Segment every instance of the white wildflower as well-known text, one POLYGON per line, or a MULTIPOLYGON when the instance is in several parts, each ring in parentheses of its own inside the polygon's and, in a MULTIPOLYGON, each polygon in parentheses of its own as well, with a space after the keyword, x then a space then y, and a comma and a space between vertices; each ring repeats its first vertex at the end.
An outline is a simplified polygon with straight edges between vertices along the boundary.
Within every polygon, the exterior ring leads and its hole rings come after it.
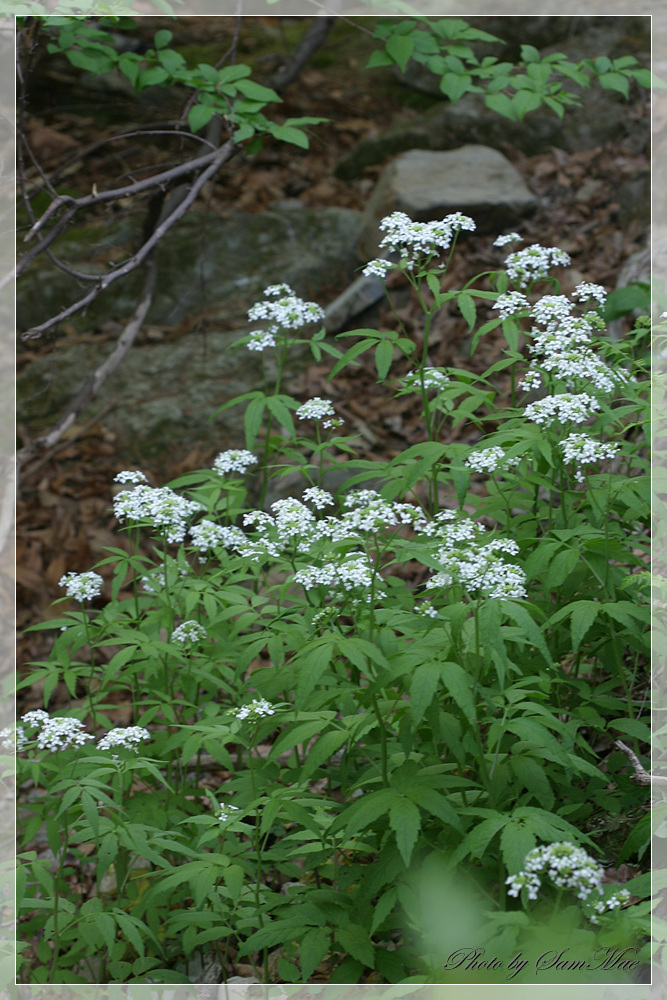
POLYGON ((402 263, 409 269, 413 268, 418 259, 438 256, 450 247, 455 234, 461 230, 474 231, 475 223, 470 217, 457 213, 450 214, 441 221, 421 222, 413 222, 405 213, 395 212, 382 219, 379 228, 386 233, 380 243, 380 247, 400 254, 402 263))
MULTIPOLYGON (((150 733, 144 728, 136 726, 122 728, 115 728, 106 733, 97 743, 97 749, 104 751, 119 748, 128 749, 138 754, 138 745, 143 741, 150 740, 150 733)), ((118 755, 113 755, 116 760, 118 755)))
POLYGON ((275 708, 265 699, 254 699, 251 703, 244 705, 239 708, 230 710, 232 714, 240 721, 244 721, 255 722, 262 718, 275 715, 275 708))
POLYGON ((274 334, 268 331, 262 331, 258 330, 250 333, 247 340, 246 345, 247 350, 260 353, 266 349, 275 347, 277 343, 274 334))
POLYGON ((576 465, 575 478, 578 482, 586 481, 582 470, 583 466, 589 465, 607 459, 613 458, 620 450, 620 446, 610 443, 599 442, 587 434, 574 432, 569 434, 567 438, 559 443, 558 447, 562 450, 564 461, 576 465))
POLYGON ((517 896, 522 887, 529 887, 529 898, 536 899, 541 884, 540 875, 547 878, 558 888, 565 888, 573 890, 579 899, 584 900, 594 891, 601 893, 601 881, 604 871, 584 850, 565 841, 533 849, 526 855, 522 871, 507 878, 506 883, 510 885, 509 895, 517 896))
POLYGON ((596 300, 601 305, 605 304, 607 296, 607 291, 603 286, 588 282, 581 282, 575 288, 574 293, 576 298, 580 301, 587 301, 592 298, 596 300))
POLYGON ((214 462, 213 466, 213 470, 222 475, 232 472, 243 474, 253 465, 257 464, 258 460, 254 454, 247 450, 232 449, 219 453, 214 462))
POLYGON ((62 576, 59 582, 59 586, 65 588, 67 597, 75 599, 79 601, 89 600, 100 595, 103 582, 103 578, 99 575, 93 572, 87 572, 79 574, 71 572, 62 576))
POLYGON ((528 310, 530 304, 527 298, 522 292, 516 291, 512 291, 499 295, 495 303, 492 308, 499 310, 500 319, 504 320, 518 313, 523 312, 528 310))
POLYGON ((84 745, 86 741, 92 740, 93 736, 86 733, 82 722, 73 718, 57 717, 50 717, 48 713, 37 710, 26 714, 22 718, 23 722, 32 727, 39 727, 40 731, 37 737, 37 745, 40 750, 46 749, 54 751, 65 750, 72 746, 84 745))
POLYGON ((331 402, 320 397, 315 397, 302 404, 296 411, 296 416, 301 420, 312 420, 319 421, 326 417, 331 417, 335 416, 335 410, 331 402))
POLYGON ((171 637, 174 642, 184 645, 189 643, 193 643, 204 640, 207 636, 206 629, 195 620, 189 620, 184 622, 176 628, 174 630, 171 637))
POLYGON ((440 369, 427 367, 419 371, 410 371, 403 380, 405 387, 421 391, 423 385, 424 390, 431 391, 440 392, 449 384, 450 380, 448 376, 440 369))
POLYGON ((548 277, 550 267, 558 265, 567 265, 571 262, 568 254, 557 248, 544 247, 538 244, 534 244, 529 247, 511 254, 507 257, 505 262, 507 275, 523 288, 534 282, 548 277))
POLYGON ((295 330, 324 318, 324 311, 315 303, 301 300, 287 284, 272 285, 265 289, 266 300, 253 305, 248 312, 248 317, 251 321, 264 320, 271 324, 267 330, 271 335, 275 335, 280 329, 287 330, 295 330))
POLYGON ((527 406, 524 411, 525 418, 532 422, 549 427, 555 422, 566 423, 582 423, 594 413, 601 410, 599 402, 593 397, 586 393, 575 395, 568 393, 554 395, 550 395, 527 406))
POLYGON ((222 526, 204 518, 197 524, 191 527, 189 531, 193 545, 203 552, 220 547, 231 549, 237 548, 246 542, 246 536, 240 529, 234 526, 222 526))
POLYGON ((218 819, 221 823, 227 822, 229 819, 233 818, 232 813, 240 811, 239 808, 231 804, 220 804, 219 808, 218 819))
POLYGON ((122 484, 128 483, 135 484, 147 484, 148 482, 147 478, 144 473, 139 470, 125 470, 127 471, 122 471, 116 475, 113 481, 122 484))
POLYGON ((498 236, 492 245, 496 247, 503 247, 515 241, 522 241, 523 239, 517 232, 512 232, 508 234, 498 236))
POLYGON ((387 273, 393 266, 391 262, 385 259, 376 259, 369 262, 362 270, 362 274, 368 277, 375 276, 383 279, 387 273))
POLYGON ((302 497, 304 502, 310 503, 318 510, 334 504, 334 500, 331 494, 327 491, 318 487, 310 487, 304 491, 302 497))
POLYGON ((499 445, 485 449, 481 449, 474 452, 469 455, 464 464, 474 472, 483 473, 492 473, 500 469, 504 469, 517 464, 519 460, 518 458, 510 459, 506 459, 505 452, 499 445))
POLYGON ((137 486, 133 491, 121 491, 114 499, 113 503, 115 516, 121 522, 126 519, 135 522, 146 521, 165 532, 168 543, 182 542, 185 536, 187 520, 197 512, 205 510, 202 504, 185 499, 168 487, 154 488, 146 486, 137 486))

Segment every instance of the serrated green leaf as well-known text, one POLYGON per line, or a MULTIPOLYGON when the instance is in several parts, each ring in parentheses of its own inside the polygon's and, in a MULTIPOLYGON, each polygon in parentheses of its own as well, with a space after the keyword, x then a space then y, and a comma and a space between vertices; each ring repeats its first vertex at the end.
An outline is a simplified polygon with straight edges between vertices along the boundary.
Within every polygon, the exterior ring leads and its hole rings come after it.
POLYGON ((315 969, 329 952, 329 930, 325 927, 316 927, 307 931, 300 942, 299 953, 302 977, 304 982, 308 982, 315 969))
POLYGON ((373 907, 373 916, 370 931, 372 936, 382 923, 391 912, 395 904, 397 897, 397 893, 395 888, 391 888, 384 893, 373 907))
POLYGON ((467 322, 469 331, 473 329, 476 319, 476 308, 474 300, 472 296, 464 292, 457 296, 457 304, 464 318, 467 322))
POLYGON ((421 824, 421 816, 419 810, 415 804, 407 798, 396 793, 392 800, 389 813, 390 825, 394 831, 399 850, 406 866, 409 866, 412 852, 417 841, 421 824))
POLYGON ((444 796, 435 789, 422 784, 406 790, 406 795, 419 806, 449 826, 463 833, 463 828, 457 812, 444 796))
POLYGON ((577 652, 584 637, 592 625, 601 609, 600 604, 596 602, 580 600, 575 602, 570 606, 571 612, 570 626, 573 652, 577 652))
POLYGON ((476 725, 476 711, 472 688, 471 676, 455 662, 446 662, 441 667, 441 675, 446 688, 454 701, 461 710, 468 722, 472 725, 476 725))
POLYGON ((233 902, 236 904, 240 897, 245 880, 245 874, 240 866, 231 864, 223 872, 223 879, 226 886, 230 893, 233 902))
POLYGON ((431 702, 438 687, 441 674, 441 665, 436 662, 424 663, 416 669, 413 675, 409 690, 410 700, 410 708, 412 720, 415 726, 419 724, 423 718, 425 711, 431 702))
POLYGON ((346 732, 339 730, 333 730, 322 735, 315 745, 309 751, 307 757, 301 769, 300 773, 301 779, 309 779, 313 772, 317 769, 344 745, 349 738, 346 732))
POLYGON ((336 928, 336 938, 346 952, 353 958, 370 968, 374 968, 374 949, 370 937, 368 929, 358 924, 351 923, 342 928, 336 928))
POLYGON ((530 819, 520 820, 513 818, 502 830, 500 838, 501 852, 505 866, 509 874, 515 874, 522 870, 525 857, 536 845, 536 838, 530 827, 530 819))
POLYGON ((618 731, 647 744, 651 745, 651 728, 647 723, 635 718, 630 718, 626 719, 615 719, 609 723, 609 729, 618 731))
POLYGON ((553 790, 545 772, 543 763, 532 757, 523 755, 512 755, 509 760, 509 765, 523 785, 532 793, 536 800, 542 804, 548 809, 553 809, 555 798, 553 790))
POLYGON ((487 847, 493 838, 510 820, 509 816, 498 815, 483 820, 474 827, 450 857, 450 865, 456 865, 468 855, 481 859, 487 847))
POLYGON ((378 344, 375 351, 375 361, 378 379, 382 381, 387 377, 389 371, 393 360, 394 352, 394 345, 386 339, 378 344))

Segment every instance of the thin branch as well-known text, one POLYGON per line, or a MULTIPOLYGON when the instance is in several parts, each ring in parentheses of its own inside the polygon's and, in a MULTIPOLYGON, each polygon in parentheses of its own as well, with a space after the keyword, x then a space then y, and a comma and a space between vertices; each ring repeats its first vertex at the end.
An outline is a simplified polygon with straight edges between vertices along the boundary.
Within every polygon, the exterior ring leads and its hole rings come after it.
POLYGON ((155 259, 151 257, 146 264, 146 277, 141 296, 133 315, 124 328, 113 351, 94 373, 86 381, 64 415, 51 430, 22 449, 17 454, 17 466, 19 470, 39 452, 53 447, 73 424, 77 416, 106 380, 119 365, 134 342, 153 300, 157 276, 157 267, 155 259))
POLYGON ((231 139, 216 152, 216 156, 212 163, 208 156, 209 167, 202 172, 190 188, 186 196, 145 242, 138 252, 117 268, 102 277, 96 286, 80 299, 43 323, 23 333, 21 338, 25 340, 38 338, 41 333, 89 305, 97 296, 114 282, 130 273, 138 267, 176 221, 184 215, 187 209, 197 198, 201 189, 227 159, 231 157, 237 148, 231 139))
POLYGON ((633 767, 635 773, 632 779, 635 783, 643 785, 667 785, 667 776, 653 775, 646 771, 636 754, 626 745, 621 740, 615 740, 614 745, 626 755, 633 767))
POLYGON ((298 75, 311 57, 322 45, 335 24, 337 17, 316 17, 299 43, 280 68, 271 78, 268 85, 279 93, 285 89, 298 75))

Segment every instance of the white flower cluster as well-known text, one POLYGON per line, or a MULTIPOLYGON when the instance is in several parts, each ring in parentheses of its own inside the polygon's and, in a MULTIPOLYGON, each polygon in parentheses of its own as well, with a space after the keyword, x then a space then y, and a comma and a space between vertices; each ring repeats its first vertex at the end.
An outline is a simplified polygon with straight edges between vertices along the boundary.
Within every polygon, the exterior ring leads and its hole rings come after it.
POLYGON ((306 420, 323 421, 323 427, 328 428, 333 426, 332 420, 323 418, 330 418, 336 416, 335 410, 331 402, 320 397, 315 397, 302 404, 296 411, 296 415, 299 420, 306 420))
POLYGON ((305 490, 303 494, 303 500, 311 504, 315 509, 320 510, 325 507, 334 505, 334 501, 332 495, 327 491, 319 487, 310 487, 305 490))
POLYGON ((518 313, 529 310, 530 304, 526 296, 521 291, 511 291, 498 296, 493 308, 499 310, 500 319, 504 320, 518 313))
POLYGON ((144 473, 139 470, 125 470, 127 471, 122 471, 115 476, 113 481, 119 483, 124 484, 129 483, 137 485, 140 484, 147 484, 148 482, 147 478, 144 473))
POLYGON ((123 491, 116 495, 113 502, 115 516, 119 521, 128 520, 136 522, 141 521, 148 521, 157 528, 165 530, 169 544, 183 541, 187 527, 186 522, 194 514, 205 509, 201 503, 185 499, 168 487, 154 488, 139 485, 133 491, 123 491))
MULTIPOLYGON (((371 601, 371 589, 373 582, 373 567, 367 556, 360 553, 343 557, 337 561, 326 562, 316 566, 312 565, 297 571, 294 576, 294 581, 300 585, 307 591, 323 585, 329 589, 327 595, 328 600, 338 599, 345 594, 360 589, 365 591, 364 600, 371 601)), ((384 596, 382 591, 377 591, 376 597, 384 596)))
POLYGON ((229 450, 219 453, 214 462, 213 467, 214 471, 222 475, 232 472, 243 474, 253 465, 258 461, 255 455, 251 451, 240 449, 242 450, 229 450))
POLYGON ((189 531, 193 545, 203 552, 220 547, 232 549, 245 542, 246 538, 242 530, 234 526, 222 526, 204 518, 197 524, 191 527, 189 531))
POLYGON ((594 413, 601 410, 599 402, 593 397, 586 393, 577 394, 563 393, 564 394, 549 395, 540 400, 527 405, 524 411, 525 418, 533 422, 550 428, 554 422, 567 423, 582 423, 594 413))
MULTIPOLYGON (((462 230, 474 231, 476 227, 473 220, 459 212, 450 214, 440 221, 414 222, 404 212, 395 212, 382 219, 379 228, 386 233, 380 243, 380 248, 400 254, 400 264, 408 269, 413 269, 418 260, 438 256, 450 247, 455 234, 462 230)), ((378 259, 371 262, 363 269, 363 274, 376 274, 383 277, 390 266, 384 260, 378 259)))
POLYGON ((515 241, 522 241, 523 239, 517 232, 512 232, 508 234, 498 236, 492 245, 496 247, 503 247, 515 241))
POLYGON ((206 629, 195 620, 189 620, 184 622, 176 628, 174 630, 171 637, 172 641, 182 645, 191 644, 204 640, 207 636, 206 629))
POLYGON ((85 732, 84 725, 80 721, 72 718, 52 717, 45 710, 33 710, 23 715, 21 720, 26 726, 40 730, 36 740, 38 749, 56 751, 65 750, 72 746, 81 746, 94 737, 85 732))
POLYGON ((62 576, 59 582, 59 586, 65 588, 67 597, 75 599, 79 601, 89 600, 100 595, 103 582, 103 578, 99 575, 93 572, 87 572, 79 574, 71 572, 62 576))
POLYGON ((552 247, 544 247, 538 244, 534 244, 529 247, 512 253, 505 259, 506 271, 509 277, 523 288, 534 282, 548 277, 550 268, 559 265, 569 265, 571 261, 569 255, 558 248, 552 247))
POLYGON ((227 822, 231 818, 233 818, 233 812, 238 812, 240 808, 230 804, 220 804, 219 809, 218 820, 222 823, 227 822))
POLYGON ((270 324, 267 329, 252 332, 247 343, 247 349, 262 352, 265 348, 276 346, 276 336, 280 330, 296 330, 324 318, 324 311, 315 303, 301 300, 287 284, 278 284, 267 287, 264 291, 265 300, 252 306, 248 312, 248 318, 252 321, 263 320, 270 324))
POLYGON ((541 876, 546 878, 558 888, 565 888, 573 890, 579 899, 584 900, 594 891, 602 894, 601 883, 604 872, 601 866, 582 849, 568 842, 558 842, 532 849, 525 857, 522 871, 505 879, 509 886, 508 895, 517 897, 523 888, 527 888, 529 900, 537 899, 542 882, 541 876))
POLYGON ((13 727, 3 727, 0 731, 0 747, 6 750, 12 751, 20 751, 25 748, 27 741, 23 727, 19 726, 13 727))
POLYGON ((482 524, 468 520, 451 520, 455 515, 450 511, 442 511, 423 533, 433 538, 439 545, 433 556, 443 568, 426 582, 426 590, 438 589, 458 583, 471 593, 477 592, 492 598, 523 598, 527 596, 525 587, 526 581, 525 573, 517 566, 507 562, 502 558, 502 554, 518 555, 519 545, 514 540, 496 539, 484 543, 480 540, 486 530, 482 524))
MULTIPOLYGON (((143 741, 150 739, 150 733, 144 728, 136 726, 122 728, 115 728, 106 733, 97 743, 97 749, 104 751, 119 748, 128 749, 138 754, 138 745, 143 741)), ((118 755, 113 755, 116 760, 118 755)))
POLYGON ((385 259, 378 258, 371 261, 362 269, 362 274, 367 277, 374 276, 383 279, 387 273, 393 266, 391 262, 385 259))
POLYGON ((422 384, 425 390, 430 391, 441 392, 450 382, 450 378, 440 369, 427 367, 420 371, 407 373, 403 381, 405 387, 421 392, 422 384))
POLYGON ((141 577, 141 584, 146 592, 154 595, 166 589, 168 581, 170 585, 176 582, 179 577, 182 578, 187 576, 190 570, 186 567, 179 567, 174 564, 170 568, 166 576, 164 567, 158 567, 150 571, 145 575, 141 577))
POLYGON ((275 711, 274 707, 265 699, 253 699, 252 703, 244 705, 239 708, 230 711, 239 721, 244 721, 255 722, 262 718, 274 715, 275 711))
POLYGON ((594 924, 599 924, 599 916, 606 912, 612 911, 619 908, 628 902, 630 898, 630 892, 626 889, 620 889, 604 899, 594 904, 593 908, 593 913, 590 918, 594 924))
POLYGON ((519 458, 510 459, 506 459, 504 450, 498 446, 494 446, 489 448, 476 451, 469 455, 464 464, 474 472, 483 473, 492 473, 498 470, 502 470, 519 463, 519 458))
POLYGON ((608 443, 604 443, 597 441, 587 434, 574 432, 569 434, 567 438, 559 443, 559 447, 563 452, 564 461, 576 465, 575 478, 578 482, 584 482, 585 478, 582 467, 607 459, 612 459, 618 452, 621 446, 608 443))
POLYGON ((607 294, 606 289, 600 285, 588 282, 581 282, 575 287, 574 294, 577 299, 584 302, 594 298, 601 306, 606 302, 607 294))

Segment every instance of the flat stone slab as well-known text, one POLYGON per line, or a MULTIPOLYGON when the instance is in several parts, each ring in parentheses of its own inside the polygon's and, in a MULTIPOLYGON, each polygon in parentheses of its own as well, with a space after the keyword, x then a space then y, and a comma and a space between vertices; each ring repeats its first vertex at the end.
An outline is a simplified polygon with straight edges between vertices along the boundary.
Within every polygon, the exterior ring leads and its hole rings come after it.
POLYGON ((378 245, 382 235, 377 228, 382 218, 396 211, 405 212, 413 221, 428 221, 440 219, 457 210, 473 217, 479 232, 498 233, 515 224, 537 207, 537 201, 514 166, 498 150, 482 145, 467 145, 458 149, 444 152, 416 149, 400 154, 384 171, 362 215, 359 239, 359 248, 362 258, 369 260, 378 256, 378 245))

